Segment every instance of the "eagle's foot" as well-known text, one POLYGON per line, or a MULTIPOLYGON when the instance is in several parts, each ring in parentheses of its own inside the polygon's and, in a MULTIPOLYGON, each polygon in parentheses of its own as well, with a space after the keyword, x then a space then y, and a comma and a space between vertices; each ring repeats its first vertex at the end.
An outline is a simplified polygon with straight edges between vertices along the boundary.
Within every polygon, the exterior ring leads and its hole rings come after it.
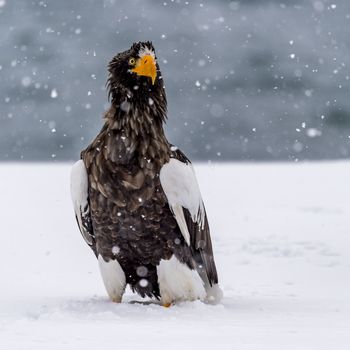
POLYGON ((173 304, 171 303, 166 303, 162 304, 163 307, 168 308, 173 304))
POLYGON ((112 297, 111 300, 113 303, 121 303, 122 302, 122 298, 120 297, 112 297))

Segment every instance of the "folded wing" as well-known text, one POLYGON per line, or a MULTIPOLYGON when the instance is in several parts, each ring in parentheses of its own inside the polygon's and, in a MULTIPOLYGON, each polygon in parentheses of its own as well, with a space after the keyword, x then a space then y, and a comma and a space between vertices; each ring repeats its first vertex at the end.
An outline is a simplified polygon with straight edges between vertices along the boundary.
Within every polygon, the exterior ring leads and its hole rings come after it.
POLYGON ((95 243, 95 239, 92 224, 90 212, 89 198, 88 191, 88 177, 84 163, 82 160, 80 160, 74 164, 71 171, 71 195, 73 203, 76 219, 81 233, 83 237, 86 242, 92 249, 96 255, 95 243))
POLYGON ((171 158, 170 161, 163 166, 160 172, 160 181, 163 189, 168 200, 169 206, 172 211, 185 240, 190 247, 194 260, 196 263, 198 272, 205 283, 211 286, 218 283, 218 278, 213 253, 209 227, 205 209, 193 168, 189 160, 178 150, 175 154, 176 158, 171 158))

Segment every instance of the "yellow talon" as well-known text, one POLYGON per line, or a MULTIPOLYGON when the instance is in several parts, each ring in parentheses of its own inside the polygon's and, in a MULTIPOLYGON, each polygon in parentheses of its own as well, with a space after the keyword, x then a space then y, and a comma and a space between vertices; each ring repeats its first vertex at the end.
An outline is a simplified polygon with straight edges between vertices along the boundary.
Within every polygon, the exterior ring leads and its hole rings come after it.
POLYGON ((163 307, 168 308, 171 306, 171 303, 167 303, 163 304, 163 307))

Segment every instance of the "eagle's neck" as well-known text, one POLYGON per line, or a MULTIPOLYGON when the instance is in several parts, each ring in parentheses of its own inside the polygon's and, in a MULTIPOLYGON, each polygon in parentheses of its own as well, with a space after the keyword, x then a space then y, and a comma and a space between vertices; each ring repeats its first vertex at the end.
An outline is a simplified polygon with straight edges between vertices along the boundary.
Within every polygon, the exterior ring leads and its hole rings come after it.
POLYGON ((166 117, 166 97, 162 93, 154 94, 150 93, 146 94, 138 94, 127 91, 117 97, 120 98, 113 98, 111 106, 105 115, 106 127, 109 134, 114 141, 110 144, 111 150, 111 155, 120 159, 125 159, 126 162, 135 161, 142 167, 150 163, 156 164, 158 168, 169 160, 170 152, 170 146, 166 138, 163 127, 163 123, 166 117), (118 150, 119 155, 115 154, 115 150, 118 150), (122 147, 121 142, 126 147, 122 147))

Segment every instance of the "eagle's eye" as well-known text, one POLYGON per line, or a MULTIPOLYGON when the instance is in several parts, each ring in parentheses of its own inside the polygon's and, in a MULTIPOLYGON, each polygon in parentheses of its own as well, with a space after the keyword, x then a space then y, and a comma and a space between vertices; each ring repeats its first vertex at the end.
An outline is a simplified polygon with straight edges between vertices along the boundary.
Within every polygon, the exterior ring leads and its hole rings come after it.
POLYGON ((131 65, 135 65, 136 62, 135 57, 134 59, 133 57, 129 59, 129 64, 131 65))

